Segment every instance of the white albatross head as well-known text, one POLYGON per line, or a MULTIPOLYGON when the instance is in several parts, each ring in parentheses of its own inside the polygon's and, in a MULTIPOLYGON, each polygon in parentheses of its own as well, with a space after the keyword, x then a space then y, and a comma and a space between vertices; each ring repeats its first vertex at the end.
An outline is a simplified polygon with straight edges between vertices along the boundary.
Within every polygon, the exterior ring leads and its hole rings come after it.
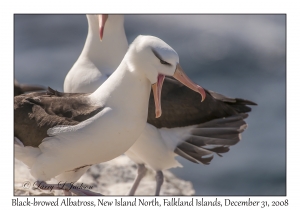
POLYGON ((116 15, 98 14, 96 15, 88 14, 87 17, 90 21, 90 22, 98 27, 99 27, 99 34, 100 40, 101 42, 104 36, 104 32, 105 30, 108 34, 111 31, 115 31, 114 28, 123 27, 124 21, 124 16, 122 15, 116 15))
POLYGON ((143 70, 147 78, 151 81, 154 98, 156 110, 156 118, 160 117, 162 113, 161 106, 161 92, 163 83, 165 76, 172 76, 180 82, 189 88, 201 94, 202 98, 202 102, 206 96, 204 89, 198 85, 192 82, 187 76, 182 69, 179 63, 179 57, 176 51, 162 40, 156 37, 152 36, 144 36, 140 35, 134 40, 130 46, 126 56, 129 56, 131 60, 134 60, 134 68, 143 70))

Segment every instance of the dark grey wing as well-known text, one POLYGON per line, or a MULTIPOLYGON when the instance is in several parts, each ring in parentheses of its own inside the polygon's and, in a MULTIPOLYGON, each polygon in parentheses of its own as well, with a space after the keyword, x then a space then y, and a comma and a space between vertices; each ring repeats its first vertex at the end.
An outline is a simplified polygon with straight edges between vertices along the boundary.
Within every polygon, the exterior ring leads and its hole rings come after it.
POLYGON ((55 91, 49 88, 47 92, 43 92, 29 93, 14 97, 14 135, 26 146, 30 146, 37 147, 47 135, 47 130, 57 125, 75 125, 93 116, 102 110, 104 108, 89 105, 87 97, 88 94, 68 93, 66 94, 55 91))
POLYGON ((195 163, 209 164, 212 159, 214 154, 221 156, 221 153, 225 153, 229 151, 229 146, 232 146, 238 143, 241 139, 241 133, 246 129, 247 125, 244 119, 248 117, 248 114, 240 113, 240 114, 224 118, 215 119, 205 123, 200 124, 195 128, 191 132, 189 136, 182 144, 178 145, 174 152, 179 155, 195 163))
POLYGON ((19 84, 15 79, 14 84, 14 96, 20 95, 26 93, 24 92, 40 91, 45 90, 45 87, 38 85, 21 84, 19 84))
POLYGON ((166 78, 162 91, 162 116, 159 118, 155 118, 155 109, 153 95, 150 96, 149 104, 148 121, 151 124, 159 128, 164 127, 170 128, 187 126, 192 125, 199 125, 192 130, 188 138, 176 148, 174 152, 182 157, 195 163, 209 164, 212 159, 214 154, 221 156, 221 153, 229 152, 229 147, 239 142, 241 138, 241 134, 247 126, 247 123, 243 120, 249 116, 245 113, 252 111, 248 105, 256 105, 254 102, 247 100, 236 98, 230 98, 212 91, 206 90, 206 99, 201 103, 201 95, 193 91, 176 81, 170 78, 166 78))
POLYGON ((158 128, 166 127, 167 128, 181 127, 203 123, 214 119, 236 115, 239 113, 243 113, 251 111, 251 109, 248 105, 256 105, 255 103, 247 100, 226 97, 220 94, 206 90, 206 99, 201 103, 202 98, 200 94, 193 91, 176 81, 170 78, 166 78, 162 90, 161 102, 162 110, 162 114, 160 118, 155 118, 155 106, 152 91, 149 101, 148 119, 147 122, 158 128))
POLYGON ((257 105, 257 104, 249 100, 242 99, 238 98, 231 98, 218 93, 214 92, 210 90, 209 91, 210 95, 217 100, 220 101, 224 102, 224 103, 229 105, 233 108, 239 113, 244 113, 252 111, 250 110, 252 109, 248 106, 246 105, 257 105))

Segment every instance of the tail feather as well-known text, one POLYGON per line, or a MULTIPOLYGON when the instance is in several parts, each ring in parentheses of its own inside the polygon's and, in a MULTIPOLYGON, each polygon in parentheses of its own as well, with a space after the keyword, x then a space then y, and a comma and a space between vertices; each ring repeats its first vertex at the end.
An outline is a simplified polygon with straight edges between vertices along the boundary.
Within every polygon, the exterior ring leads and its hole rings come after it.
POLYGON ((20 95, 25 93, 26 92, 39 91, 44 90, 46 89, 42 86, 38 85, 20 84, 15 80, 14 83, 14 96, 20 95))
POLYGON ((27 84, 23 84, 21 85, 20 86, 21 90, 24 92, 29 92, 38 91, 45 90, 45 87, 38 85, 31 85, 27 84))
POLYGON ((200 162, 204 164, 209 164, 213 158, 213 154, 216 154, 222 157, 221 153, 225 153, 229 151, 229 146, 235 145, 237 143, 241 140, 241 133, 247 128, 247 124, 245 123, 244 119, 248 117, 248 114, 240 113, 240 114, 233 116, 225 118, 216 119, 199 125, 191 130, 186 140, 177 146, 175 153, 190 161, 199 163, 200 162))

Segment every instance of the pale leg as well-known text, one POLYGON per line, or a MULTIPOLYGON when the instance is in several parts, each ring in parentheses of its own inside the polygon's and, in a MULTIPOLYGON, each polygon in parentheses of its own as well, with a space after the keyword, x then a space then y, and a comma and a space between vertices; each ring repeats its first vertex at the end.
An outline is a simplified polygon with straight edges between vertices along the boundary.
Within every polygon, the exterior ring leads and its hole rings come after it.
POLYGON ((164 180, 164 177, 162 171, 157 171, 156 176, 156 187, 155 196, 158 196, 160 192, 160 190, 164 180))
POLYGON ((136 189, 137 189, 140 182, 145 175, 147 170, 147 169, 144 164, 137 164, 138 169, 137 170, 137 175, 135 179, 134 183, 128 195, 132 196, 133 195, 135 194, 136 189))

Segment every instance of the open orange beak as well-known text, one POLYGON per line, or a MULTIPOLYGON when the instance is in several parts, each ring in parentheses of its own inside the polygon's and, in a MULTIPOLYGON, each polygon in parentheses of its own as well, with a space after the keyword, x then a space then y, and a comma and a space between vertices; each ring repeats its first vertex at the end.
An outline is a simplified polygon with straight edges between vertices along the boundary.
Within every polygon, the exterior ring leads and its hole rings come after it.
POLYGON ((105 24, 108 18, 108 15, 100 15, 98 16, 99 22, 99 29, 100 37, 100 41, 102 41, 103 37, 105 24))
POLYGON ((160 117, 162 113, 161 106, 161 92, 163 84, 164 78, 165 80, 165 75, 159 74, 157 79, 157 83, 154 83, 152 86, 153 93, 154 97, 155 105, 156 118, 160 117))
MULTIPOLYGON (((205 90, 200 86, 191 81, 188 77, 184 72, 179 64, 178 63, 174 74, 173 77, 186 86, 191 89, 201 94, 202 98, 201 102, 203 102, 206 96, 205 90)), ((152 86, 153 93, 154 97, 156 111, 156 118, 158 118, 160 117, 162 113, 161 106, 161 92, 165 75, 159 74, 158 76, 157 83, 154 83, 152 86)))

